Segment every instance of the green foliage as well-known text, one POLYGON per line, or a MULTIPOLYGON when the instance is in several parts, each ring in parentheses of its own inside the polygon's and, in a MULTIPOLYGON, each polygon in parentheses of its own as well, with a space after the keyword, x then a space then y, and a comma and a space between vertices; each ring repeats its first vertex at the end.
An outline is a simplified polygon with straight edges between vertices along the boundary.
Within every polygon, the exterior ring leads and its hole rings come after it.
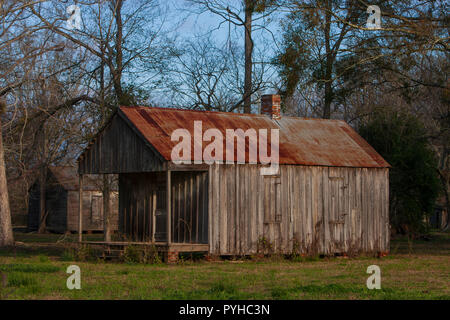
POLYGON ((390 173, 390 220, 392 225, 398 232, 415 234, 425 231, 424 218, 431 213, 435 202, 440 190, 439 180, 437 174, 437 164, 435 154, 428 144, 424 127, 420 121, 412 115, 405 112, 389 110, 378 111, 360 126, 360 133, 392 166, 390 173))
POLYGON ((75 261, 76 259, 73 249, 65 249, 60 258, 62 262, 63 261, 75 261))
POLYGON ((230 281, 221 280, 217 282, 212 284, 210 289, 208 290, 211 295, 219 297, 223 296, 227 296, 234 295, 237 293, 237 288, 236 284, 230 281))
POLYGON ((296 262, 307 262, 320 261, 320 256, 318 255, 311 256, 301 255, 292 255, 291 257, 291 261, 296 262))
POLYGON ((127 246, 124 251, 121 257, 123 261, 123 262, 131 264, 138 263, 140 263, 141 259, 141 253, 138 247, 134 246, 127 246))
POLYGON ((95 258, 95 254, 91 247, 87 245, 80 245, 82 246, 73 247, 69 247, 62 253, 61 258, 62 261, 77 261, 81 262, 92 261, 96 260, 95 258))
POLYGON ((43 263, 49 262, 49 260, 48 256, 44 255, 42 255, 42 254, 38 256, 40 262, 43 263))
POLYGON ((88 261, 92 259, 93 257, 93 253, 91 247, 87 245, 81 245, 83 246, 79 246, 75 251, 75 257, 77 261, 88 261))
POLYGON ((142 247, 134 246, 127 246, 124 251, 121 257, 122 261, 129 264, 159 264, 162 262, 155 246, 146 246, 142 247))
MULTIPOLYGON (((52 259, 63 251, 48 253, 51 264, 41 262, 38 253, 23 247, 17 247, 17 259, 8 248, 0 248, 0 267, 8 269, 2 272, 6 277, 6 281, 0 284, 0 299, 93 299, 140 299, 161 300, 254 299, 258 300, 271 299, 444 299, 450 299, 448 291, 448 253, 450 249, 450 233, 435 233, 427 240, 411 239, 414 244, 414 257, 409 254, 407 237, 399 237, 390 243, 399 249, 388 258, 361 257, 349 259, 322 259, 318 261, 305 261, 300 265, 288 260, 269 260, 259 261, 245 260, 240 263, 226 263, 222 261, 193 263, 188 266, 180 264, 168 266, 164 265, 147 266, 138 264, 128 265, 113 262, 103 263, 83 262, 80 266, 82 270, 82 290, 68 290, 65 285, 68 275, 65 271, 70 263, 52 259), (379 265, 382 270, 382 290, 370 290, 366 289, 367 267, 373 264, 379 265), (59 268, 59 272, 47 272, 49 264, 59 268)), ((43 255, 43 246, 37 246, 43 255)))
POLYGON ((7 288, 0 287, 0 299, 6 299, 17 290, 20 290, 22 294, 33 295, 39 294, 42 290, 36 277, 34 274, 31 274, 19 272, 14 272, 7 274, 7 288))
POLYGON ((0 271, 3 272, 11 272, 32 273, 32 274, 39 273, 54 273, 60 271, 60 268, 56 266, 45 264, 36 265, 30 264, 6 264, 4 265, 0 265, 0 271))
POLYGON ((273 254, 273 245, 268 239, 264 237, 260 237, 258 240, 257 246, 258 250, 257 248, 258 253, 264 254, 267 255, 273 254))
POLYGON ((308 39, 304 36, 306 33, 303 27, 295 23, 296 18, 293 14, 288 22, 283 27, 284 31, 283 38, 282 52, 275 58, 273 62, 279 69, 280 76, 283 81, 283 95, 288 96, 292 95, 297 87, 298 84, 308 70, 308 66, 312 67, 310 55, 311 53, 307 43, 308 39))
POLYGON ((8 286, 11 287, 30 287, 37 286, 38 282, 34 275, 30 275, 25 273, 18 272, 16 273, 10 273, 8 279, 8 286))

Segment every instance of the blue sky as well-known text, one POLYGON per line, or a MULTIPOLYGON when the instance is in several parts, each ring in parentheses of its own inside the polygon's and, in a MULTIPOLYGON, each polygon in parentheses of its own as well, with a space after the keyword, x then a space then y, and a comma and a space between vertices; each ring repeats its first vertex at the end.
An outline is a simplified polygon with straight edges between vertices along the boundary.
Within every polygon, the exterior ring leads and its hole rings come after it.
MULTIPOLYGON (((227 23, 223 23, 219 29, 218 27, 223 20, 221 16, 206 12, 198 15, 193 12, 195 8, 189 5, 188 1, 182 0, 160 0, 161 3, 168 6, 170 11, 169 16, 169 24, 176 24, 185 19, 178 30, 180 36, 184 38, 189 38, 198 35, 205 34, 209 31, 213 30, 214 37, 219 41, 226 41, 230 28, 233 33, 232 36, 234 40, 238 40, 243 43, 243 36, 244 32, 242 27, 236 27, 227 23)), ((256 40, 256 46, 262 42, 273 41, 272 37, 268 31, 255 31, 254 33, 256 40)), ((279 19, 274 16, 274 20, 268 25, 268 29, 276 35, 280 35, 279 19)), ((239 7, 240 0, 229 0, 230 6, 239 7)), ((277 40, 279 42, 279 36, 277 40)))
MULTIPOLYGON (((190 6, 188 1, 184 0, 159 0, 163 6, 167 6, 167 15, 166 28, 171 29, 175 26, 177 26, 175 33, 177 36, 177 41, 189 40, 199 36, 203 36, 211 32, 212 36, 218 46, 225 45, 231 31, 231 40, 243 48, 244 44, 244 28, 241 26, 237 26, 227 23, 223 23, 223 18, 213 13, 206 12, 198 14, 198 8, 190 6)), ((278 16, 273 15, 273 21, 268 26, 269 32, 265 30, 254 31, 253 35, 255 43, 254 56, 254 62, 258 63, 261 59, 263 51, 263 61, 266 62, 273 57, 277 49, 277 44, 274 43, 273 35, 275 35, 278 45, 281 38, 281 33, 279 21, 279 13, 278 16)), ((153 100, 163 103, 165 96, 156 91, 153 91, 153 100)), ((241 0, 228 0, 230 7, 234 5, 235 8, 239 8, 241 0)), ((277 75, 274 69, 266 75, 267 80, 277 75)))

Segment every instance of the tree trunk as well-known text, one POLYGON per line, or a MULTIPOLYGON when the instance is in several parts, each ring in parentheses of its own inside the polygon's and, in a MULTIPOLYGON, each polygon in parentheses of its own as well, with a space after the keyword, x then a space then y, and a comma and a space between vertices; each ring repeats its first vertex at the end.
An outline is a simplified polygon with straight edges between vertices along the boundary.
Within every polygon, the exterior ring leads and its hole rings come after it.
POLYGON ((116 33, 115 44, 116 58, 115 56, 116 67, 113 73, 113 80, 114 88, 118 101, 118 105, 127 105, 129 104, 123 92, 121 81, 122 77, 123 67, 123 54, 122 50, 123 34, 123 24, 121 16, 121 12, 123 4, 123 0, 117 0, 115 6, 114 12, 117 30, 116 33))
POLYGON ((108 175, 104 174, 103 177, 103 216, 104 236, 104 240, 105 242, 109 242, 111 241, 111 237, 110 218, 111 214, 110 189, 111 191, 108 175))
POLYGON ((328 4, 328 9, 326 13, 326 23, 324 32, 325 32, 326 61, 325 80, 324 78, 325 84, 325 95, 324 100, 323 119, 331 119, 331 104, 333 100, 332 77, 332 72, 333 58, 330 40, 331 24, 331 11, 332 6, 330 2, 328 4))
POLYGON ((244 92, 244 113, 251 113, 251 108, 252 84, 252 80, 253 60, 252 62, 253 48, 254 46, 252 38, 252 25, 253 5, 251 0, 246 0, 245 17, 245 69, 244 92))
POLYGON ((38 233, 40 234, 45 233, 46 229, 46 217, 47 219, 46 210, 46 193, 47 171, 47 167, 43 164, 40 170, 39 184, 40 188, 40 208, 38 233))
POLYGON ((333 98, 332 83, 328 81, 325 85, 325 94, 324 101, 323 118, 326 119, 330 119, 331 117, 331 105, 333 98))
MULTIPOLYGON (((102 191, 103 195, 103 218, 104 242, 110 242, 111 240, 110 215, 111 211, 110 198, 110 183, 109 178, 107 174, 103 174, 103 187, 102 191)), ((100 106, 102 114, 102 122, 104 126, 107 120, 107 112, 105 102, 105 92, 104 69, 104 61, 101 61, 100 68, 100 106)), ((116 94, 118 98, 119 103, 121 103, 121 97, 122 93, 120 81, 119 80, 118 88, 120 89, 116 89, 116 94)), ((105 49, 104 44, 102 44, 101 49, 103 54, 105 49)))
POLYGON ((14 245, 14 240, 12 226, 7 185, 5 164, 3 144, 2 137, 2 123, 1 118, 2 110, 2 106, 0 106, 0 246, 5 246, 14 245))
POLYGON ((449 224, 450 218, 449 220, 450 208, 450 196, 448 190, 448 184, 447 179, 445 175, 441 169, 437 169, 440 180, 442 184, 442 187, 444 194, 446 206, 447 218, 446 225, 441 229, 444 231, 445 231, 449 228, 449 224))

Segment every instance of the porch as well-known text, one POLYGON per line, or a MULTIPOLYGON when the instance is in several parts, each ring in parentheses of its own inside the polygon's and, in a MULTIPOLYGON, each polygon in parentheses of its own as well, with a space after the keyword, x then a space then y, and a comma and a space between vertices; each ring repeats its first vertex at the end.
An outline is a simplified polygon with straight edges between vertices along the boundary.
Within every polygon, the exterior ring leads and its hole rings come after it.
POLYGON ((165 262, 170 263, 175 263, 178 259, 179 253, 200 253, 202 252, 207 253, 209 250, 209 245, 207 244, 172 243, 162 242, 149 243, 139 242, 121 242, 89 241, 83 241, 80 243, 94 247, 101 248, 101 254, 99 257, 105 259, 115 259, 120 257, 120 255, 124 253, 126 248, 132 246, 142 249, 149 249, 154 250, 163 256, 165 262))
MULTIPOLYGON (((119 228, 118 241, 105 242, 101 241, 82 241, 82 224, 80 220, 79 237, 79 243, 102 247, 107 256, 109 252, 123 251, 127 246, 141 246, 155 248, 158 252, 163 253, 166 257, 171 255, 176 256, 180 253, 203 252, 209 252, 208 235, 208 171, 201 170, 193 171, 174 171, 168 170, 164 172, 127 173, 119 174, 119 228)), ((79 209, 82 210, 82 202, 79 209)), ((80 188, 80 193, 84 192, 80 188)))

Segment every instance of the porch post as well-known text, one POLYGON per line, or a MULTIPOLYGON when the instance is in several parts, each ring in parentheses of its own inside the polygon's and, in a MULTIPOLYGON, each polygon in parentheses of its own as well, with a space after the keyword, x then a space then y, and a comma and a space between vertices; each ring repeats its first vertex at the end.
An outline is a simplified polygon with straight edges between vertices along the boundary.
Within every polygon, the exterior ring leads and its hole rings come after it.
POLYGON ((167 196, 167 244, 170 245, 171 243, 171 172, 168 168, 167 171, 167 186, 166 184, 167 190, 166 194, 167 196))
POLYGON ((157 205, 156 200, 157 202, 157 196, 156 191, 153 191, 152 198, 152 236, 151 234, 152 243, 155 243, 156 241, 155 237, 156 229, 156 213, 157 205))
POLYGON ((82 226, 82 222, 83 216, 82 218, 83 208, 83 174, 80 174, 79 179, 79 209, 78 222, 79 242, 82 242, 82 232, 83 234, 82 226))

